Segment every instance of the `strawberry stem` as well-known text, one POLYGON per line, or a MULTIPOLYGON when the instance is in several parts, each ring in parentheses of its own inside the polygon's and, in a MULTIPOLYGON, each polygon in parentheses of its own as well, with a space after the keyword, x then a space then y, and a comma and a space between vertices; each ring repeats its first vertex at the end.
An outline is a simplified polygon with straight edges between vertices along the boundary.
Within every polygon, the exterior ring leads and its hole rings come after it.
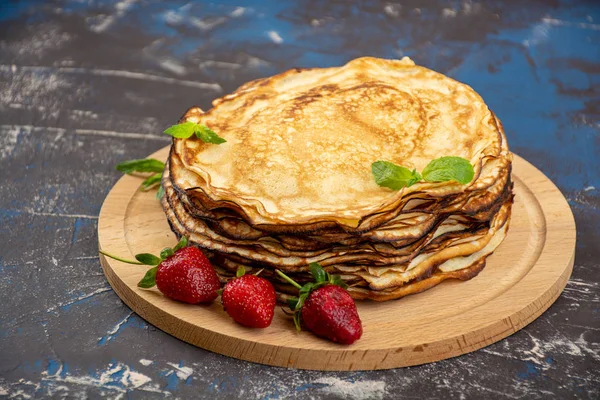
POLYGON ((113 255, 102 250, 99 250, 99 253, 111 258, 125 263, 137 265, 145 265, 144 263, 136 261, 124 259, 120 257, 113 255))
POLYGON ((295 287, 300 290, 302 287, 302 286, 289 277, 279 270, 276 270, 276 273, 285 280, 289 283, 295 287))

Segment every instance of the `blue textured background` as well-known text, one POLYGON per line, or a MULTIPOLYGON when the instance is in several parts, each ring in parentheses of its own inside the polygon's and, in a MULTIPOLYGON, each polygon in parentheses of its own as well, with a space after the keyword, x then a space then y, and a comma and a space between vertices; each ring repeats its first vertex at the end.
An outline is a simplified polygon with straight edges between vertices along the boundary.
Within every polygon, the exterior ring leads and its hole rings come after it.
POLYGON ((505 398, 600 398, 600 367, 600 103, 600 4, 596 1, 448 1, 356 2, 318 1, 188 2, 67 0, 10 2, 0 1, 0 369, 0 398, 234 398, 505 398), (120 175, 112 167, 121 160, 143 157, 169 142, 161 132, 194 103, 208 110, 211 101, 247 81, 295 67, 334 66, 364 54, 392 59, 407 55, 419 63, 473 86, 502 120, 512 149, 546 173, 566 195, 575 215, 579 234, 574 273, 562 296, 544 315, 515 335, 475 353, 429 365, 399 370, 352 373, 324 373, 273 368, 239 361, 194 348, 148 325, 120 301, 104 279, 97 256, 97 217, 103 198, 120 175))

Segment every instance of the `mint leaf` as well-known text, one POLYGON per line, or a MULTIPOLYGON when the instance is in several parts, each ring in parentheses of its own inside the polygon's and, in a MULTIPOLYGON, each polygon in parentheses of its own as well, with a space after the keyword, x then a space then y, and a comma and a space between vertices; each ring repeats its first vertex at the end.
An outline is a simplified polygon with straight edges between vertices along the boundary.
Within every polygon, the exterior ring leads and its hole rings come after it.
POLYGON ((407 168, 396 165, 390 162, 380 160, 372 163, 371 169, 376 182, 380 186, 387 187, 394 190, 399 190, 404 187, 410 186, 421 180, 421 175, 415 170, 411 171, 407 168))
POLYGON ((147 172, 162 173, 164 167, 164 163, 155 159, 136 159, 122 162, 116 165, 116 169, 121 172, 126 174, 130 174, 133 172, 147 172))
POLYGON ((155 282, 158 267, 153 267, 147 271, 145 275, 142 279, 138 284, 138 287, 143 288, 150 288, 156 285, 156 280, 155 282))
POLYGON ((191 122, 186 122, 172 126, 164 131, 164 133, 179 139, 186 139, 195 134, 196 137, 207 143, 220 144, 227 141, 221 137, 211 129, 204 125, 191 122))
POLYGON ((226 142, 226 140, 217 135, 214 131, 209 128, 205 126, 200 124, 196 124, 194 132, 198 138, 207 143, 220 144, 226 142))
POLYGON ((179 139, 185 139, 191 137, 194 133, 196 129, 197 124, 193 122, 186 122, 176 125, 174 125, 164 131, 164 133, 179 139))
POLYGON ((434 182, 455 181, 461 184, 467 184, 474 178, 474 169, 470 162, 464 158, 452 156, 448 156, 433 160, 427 165, 423 171, 423 179, 429 182, 434 182))
POLYGON ((161 181, 162 175, 162 173, 157 173, 153 175, 152 175, 146 179, 142 182, 142 190, 146 190, 150 188, 161 181))
POLYGON ((149 265, 154 266, 160 264, 161 260, 161 259, 151 254, 147 253, 141 253, 143 254, 139 254, 135 255, 136 260, 146 265, 149 265))
POLYGON ((162 185, 163 184, 161 184, 158 189, 156 196, 157 199, 160 200, 161 200, 164 195, 164 189, 162 185))

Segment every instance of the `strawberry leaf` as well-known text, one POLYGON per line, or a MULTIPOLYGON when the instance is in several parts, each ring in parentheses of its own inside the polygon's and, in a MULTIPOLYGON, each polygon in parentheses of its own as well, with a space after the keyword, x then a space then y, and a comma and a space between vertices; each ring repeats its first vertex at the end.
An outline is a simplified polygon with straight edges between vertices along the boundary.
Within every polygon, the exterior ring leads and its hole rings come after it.
POLYGON ((331 275, 329 278, 329 283, 333 285, 339 286, 345 289, 349 286, 343 281, 339 275, 331 275))
POLYGON ((158 268, 157 265, 156 267, 150 268, 142 279, 138 284, 138 287, 143 288, 150 288, 156 285, 156 276, 158 268))
POLYGON ((310 282, 308 283, 307 283, 303 286, 302 287, 299 292, 300 296, 304 295, 308 295, 313 289, 315 285, 314 283, 310 282))
POLYGON ((295 310, 299 301, 299 298, 295 297, 291 297, 287 299, 288 306, 289 306, 291 310, 295 310))
POLYGON ((295 312, 293 317, 296 328, 299 332, 301 329, 301 311, 304 304, 309 295, 310 291, 306 293, 300 294, 300 295, 297 300, 295 306, 291 309, 295 312))
POLYGON ((137 254, 135 257, 138 261, 146 265, 155 266, 159 265, 161 261, 162 260, 154 255, 147 253, 140 253, 142 254, 137 254))
POLYGON ((146 179, 142 182, 142 188, 143 190, 147 190, 161 181, 162 177, 162 173, 157 173, 153 175, 152 175, 146 179))
POLYGON ((239 266, 236 272, 236 277, 238 278, 242 277, 245 273, 245 269, 244 266, 239 266))
POLYGON ((186 139, 190 137, 194 134, 197 124, 193 122, 187 122, 175 125, 174 125, 164 131, 165 134, 181 139, 186 139))
POLYGON ((323 269, 319 263, 314 262, 309 264, 309 269, 317 284, 324 282, 327 280, 327 274, 325 270, 323 269))
POLYGON ((161 259, 164 260, 170 257, 174 254, 174 250, 172 248, 168 248, 168 247, 161 251, 160 256, 161 259))
POLYGON ((182 236, 180 240, 173 250, 176 252, 181 249, 187 246, 188 244, 188 239, 186 236, 182 236))

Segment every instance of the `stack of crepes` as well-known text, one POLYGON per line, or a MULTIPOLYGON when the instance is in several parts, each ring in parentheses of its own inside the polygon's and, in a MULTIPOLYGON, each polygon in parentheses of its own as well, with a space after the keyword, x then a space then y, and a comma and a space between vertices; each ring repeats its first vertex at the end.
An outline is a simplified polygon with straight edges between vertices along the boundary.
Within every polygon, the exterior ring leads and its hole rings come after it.
POLYGON ((279 278, 274 270, 279 269, 301 283, 311 280, 309 264, 317 261, 330 273, 340 274, 355 299, 390 300, 426 290, 449 278, 467 280, 478 274, 507 233, 512 202, 511 159, 502 125, 472 88, 414 63, 410 59, 394 60, 360 58, 336 68, 297 69, 247 83, 234 92, 214 101, 212 110, 204 112, 196 106, 188 110, 180 122, 192 121, 209 127, 228 142, 218 145, 206 143, 196 138, 174 139, 162 182, 165 194, 161 201, 171 227, 178 236, 185 235, 208 254, 223 281, 233 277, 241 265, 250 273, 263 269, 261 275, 272 281, 281 298, 298 291, 279 278), (420 172, 431 160, 445 156, 465 157, 474 166, 475 176, 470 183, 422 181, 396 191, 376 185, 370 164, 382 159, 420 172))

